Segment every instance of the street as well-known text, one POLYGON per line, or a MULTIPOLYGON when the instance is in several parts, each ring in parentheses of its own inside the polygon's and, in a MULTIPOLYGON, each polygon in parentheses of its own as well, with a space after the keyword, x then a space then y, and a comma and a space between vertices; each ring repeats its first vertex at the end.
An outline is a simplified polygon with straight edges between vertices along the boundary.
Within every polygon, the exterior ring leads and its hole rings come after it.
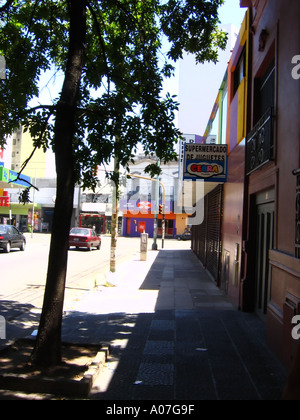
MULTIPOLYGON (((21 252, 18 250, 13 250, 8 254, 0 251, 0 300, 15 301, 21 304, 29 304, 39 309, 42 307, 47 271, 50 240, 51 236, 47 234, 32 234, 26 233, 27 244, 25 252, 21 252)), ((65 297, 65 305, 75 299, 77 295, 94 287, 103 284, 110 267, 110 236, 102 236, 102 244, 100 250, 94 249, 90 252, 84 249, 77 250, 73 248, 70 249, 68 255, 68 266, 65 297)), ((117 268, 124 262, 135 257, 139 259, 140 243, 140 238, 129 238, 119 237, 117 245, 117 268)), ((190 242, 178 242, 175 240, 165 240, 165 247, 174 247, 185 248, 190 246, 190 242)), ((152 239, 148 240, 148 249, 151 249, 152 239)), ((158 240, 158 247, 161 247, 161 240, 158 240)))
MULTIPOLYGON (((37 308, 41 308, 47 272, 49 250, 51 235, 39 234, 26 234, 27 245, 24 253, 17 250, 13 250, 8 254, 1 252, 0 257, 1 274, 0 293, 1 300, 17 301, 23 304, 32 304, 37 308)), ((110 237, 103 236, 102 239, 102 245, 100 250, 93 250, 90 252, 84 249, 76 250, 74 247, 70 249, 68 255, 68 266, 66 286, 66 301, 82 291, 91 289, 105 279, 105 275, 109 270, 110 248, 110 237)), ((124 238, 119 238, 117 258, 119 262, 132 255, 139 250, 139 240, 128 238, 124 247, 124 238)))
MULTIPOLYGON (((110 345, 110 356, 96 378, 88 398, 99 400, 179 400, 270 399, 275 400, 280 398, 286 379, 286 372, 268 348, 265 341, 265 324, 254 314, 237 311, 215 284, 190 248, 190 241, 166 240, 163 251, 158 240, 159 252, 151 251, 152 239, 148 243, 148 261, 140 261, 140 238, 119 238, 117 257, 119 269, 113 276, 109 272, 110 238, 104 236, 101 250, 90 251, 69 251, 69 265, 62 333, 62 338, 65 342, 110 345), (116 287, 103 287, 104 281, 116 280, 116 287), (96 284, 101 287, 92 288, 96 284)), ((6 322, 6 338, 0 341, 0 349, 14 343, 17 339, 35 335, 38 327, 41 301, 43 295, 50 236, 37 234, 34 238, 28 238, 28 246, 25 252, 0 253, 0 260, 6 277, 10 270, 15 274, 6 280, 1 276, 0 314, 6 322)), ((12 394, 5 389, 0 391, 0 398, 50 398, 44 395, 12 394)))
MULTIPOLYGON (((43 303, 48 264, 48 258, 51 235, 47 234, 35 234, 25 233, 27 244, 24 252, 13 249, 10 253, 0 252, 0 314, 6 321, 7 343, 31 333, 34 327, 38 326, 40 313, 43 303)), ((140 238, 132 238, 118 237, 116 258, 117 258, 116 273, 110 273, 110 236, 102 236, 101 250, 94 249, 90 251, 83 249, 78 250, 71 248, 68 253, 68 265, 64 303, 64 312, 72 311, 89 293, 97 287, 117 281, 123 271, 128 269, 127 262, 140 260, 140 238)), ((190 249, 190 241, 165 240, 164 249, 190 249)), ((119 311, 126 298, 124 294, 116 302, 119 311)), ((153 239, 148 240, 148 250, 151 250, 153 239)), ((158 249, 161 249, 161 239, 157 241, 158 249)))

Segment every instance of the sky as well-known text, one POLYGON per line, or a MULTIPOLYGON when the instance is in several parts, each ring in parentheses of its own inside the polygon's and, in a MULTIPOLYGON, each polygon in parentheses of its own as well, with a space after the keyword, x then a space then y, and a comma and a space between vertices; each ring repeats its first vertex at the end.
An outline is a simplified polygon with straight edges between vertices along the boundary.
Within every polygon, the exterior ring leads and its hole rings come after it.
MULTIPOLYGON (((220 7, 219 12, 219 17, 221 24, 234 24, 239 30, 246 11, 246 8, 240 8, 240 0, 225 0, 225 4, 220 7)), ((62 76, 53 77, 52 80, 49 80, 49 72, 45 79, 43 78, 40 85, 44 87, 41 93, 42 102, 47 103, 58 95, 59 88, 62 82, 62 76)), ((175 77, 167 81, 165 85, 165 90, 169 91, 172 94, 178 94, 178 75, 176 71, 175 77)))
MULTIPOLYGON (((232 24, 236 26, 239 30, 247 8, 240 8, 240 0, 225 0, 225 3, 220 7, 219 12, 219 19, 222 24, 232 24)), ((31 106, 37 105, 40 101, 40 103, 45 104, 51 102, 59 93, 61 84, 63 80, 63 75, 57 75, 49 79, 49 73, 53 75, 53 72, 48 72, 42 79, 39 86, 43 86, 39 100, 34 100, 31 106)), ((175 76, 165 81, 163 93, 164 95, 167 91, 172 95, 178 96, 178 89, 179 85, 178 78, 178 68, 179 66, 177 62, 176 67, 175 76)), ((175 124, 177 124, 177 115, 175 124)))
MULTIPOLYGON (((43 87, 39 100, 35 99, 31 105, 34 106, 38 104, 38 103, 47 104, 52 102, 53 98, 57 97, 63 79, 62 75, 57 75, 53 77, 53 72, 48 72, 42 79, 39 86, 43 87)), ((225 4, 220 7, 219 12, 219 17, 221 24, 234 24, 239 30, 246 11, 246 8, 240 8, 240 0, 225 0, 225 4)), ((164 94, 167 91, 174 95, 178 95, 178 71, 176 71, 175 75, 172 79, 168 79, 165 84, 164 94)))
MULTIPOLYGON (((229 24, 233 24, 239 31, 240 27, 245 15, 247 8, 240 8, 240 0, 225 0, 224 4, 219 8, 219 19, 221 25, 229 24)), ((164 93, 168 92, 172 95, 176 95, 178 98, 179 80, 179 62, 177 62, 175 68, 176 66, 174 77, 166 80, 164 84, 164 93)))
POLYGON ((222 24, 229 24, 229 23, 233 24, 239 29, 241 25, 243 19, 246 12, 247 8, 240 8, 240 0, 225 0, 225 4, 221 6, 219 10, 219 18, 222 24))

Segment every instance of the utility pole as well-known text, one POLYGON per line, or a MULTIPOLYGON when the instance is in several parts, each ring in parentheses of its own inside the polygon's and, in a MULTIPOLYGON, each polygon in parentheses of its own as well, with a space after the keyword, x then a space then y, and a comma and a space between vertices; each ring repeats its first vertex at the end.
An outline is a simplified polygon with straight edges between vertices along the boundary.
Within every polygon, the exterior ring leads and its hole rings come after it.
POLYGON ((164 248, 165 231, 165 201, 162 206, 162 248, 164 248))
POLYGON ((114 161, 114 170, 113 177, 114 187, 112 208, 111 225, 111 241, 110 264, 110 271, 115 273, 116 269, 116 251, 117 247, 118 225, 119 201, 119 161, 118 156, 115 156, 114 161))
POLYGON ((154 212, 155 210, 154 218, 154 222, 153 239, 152 250, 157 250, 157 243, 158 225, 158 215, 159 197, 159 176, 158 174, 156 178, 155 193, 155 207, 154 212))

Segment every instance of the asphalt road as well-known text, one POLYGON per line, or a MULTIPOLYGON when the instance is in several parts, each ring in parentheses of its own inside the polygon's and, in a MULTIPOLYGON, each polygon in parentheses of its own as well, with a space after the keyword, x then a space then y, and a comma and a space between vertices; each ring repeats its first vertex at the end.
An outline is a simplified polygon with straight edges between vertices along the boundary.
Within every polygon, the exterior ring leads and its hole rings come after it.
MULTIPOLYGON (((50 240, 51 236, 48 234, 26 234, 27 244, 25 251, 13 250, 8 254, 0 251, 0 300, 15 301, 21 304, 28 304, 32 305, 38 309, 42 307, 47 271, 50 240)), ((68 254, 68 265, 65 295, 65 307, 77 297, 78 295, 95 287, 105 283, 106 277, 110 270, 110 236, 102 236, 102 242, 101 249, 89 251, 83 249, 79 250, 71 248, 68 254)), ((119 237, 117 244, 117 268, 121 266, 125 262, 134 258, 139 258, 140 244, 140 238, 129 238, 119 237)), ((165 240, 164 247, 176 247, 180 248, 190 246, 185 242, 181 242, 174 240, 165 240)), ((153 240, 149 238, 148 245, 148 249, 151 249, 153 240)), ((158 248, 162 247, 160 238, 158 241, 158 248)))
MULTIPOLYGON (((0 251, 0 322, 4 317, 6 324, 7 341, 0 340, 0 348, 8 343, 17 339, 31 334, 34 328, 38 326, 40 313, 42 308, 47 274, 49 249, 51 236, 47 234, 26 234, 27 244, 25 251, 13 250, 8 254, 0 251)), ((130 270, 130 262, 140 260, 140 238, 118 238, 116 257, 117 257, 117 270, 115 274, 110 273, 110 237, 103 236, 101 249, 91 251, 70 249, 68 255, 68 267, 65 292, 64 305, 65 314, 71 311, 88 296, 91 290, 108 282, 117 282, 124 272, 130 270)), ((185 249, 190 247, 190 242, 185 242, 173 240, 165 240, 164 249, 185 249)), ((153 239, 148 240, 148 251, 152 248, 153 239)), ((161 240, 158 240, 158 250, 161 249, 161 240)))
MULTIPOLYGON (((40 234, 26 234, 27 244, 25 251, 13 250, 8 254, 0 251, 0 300, 14 300, 25 304, 29 303, 37 307, 41 307, 46 279, 50 241, 50 235, 40 234)), ((68 254, 68 266, 66 288, 66 297, 80 291, 88 290, 106 280, 104 275, 109 272, 110 250, 110 237, 103 236, 101 250, 94 249, 90 252, 84 249, 78 250, 71 248, 68 254)), ((117 262, 120 263, 128 258, 132 258, 139 250, 139 238, 118 238, 117 262)))

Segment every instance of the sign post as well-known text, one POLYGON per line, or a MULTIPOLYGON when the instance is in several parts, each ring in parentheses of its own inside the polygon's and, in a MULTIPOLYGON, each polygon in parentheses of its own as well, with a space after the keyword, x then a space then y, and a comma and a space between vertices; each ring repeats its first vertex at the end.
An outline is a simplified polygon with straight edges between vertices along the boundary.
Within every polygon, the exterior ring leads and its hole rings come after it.
POLYGON ((140 241, 140 260, 142 261, 146 261, 147 259, 148 240, 148 234, 146 233, 141 233, 140 241))
POLYGON ((5 340, 6 338, 6 321, 4 317, 0 315, 0 338, 1 340, 5 340))

